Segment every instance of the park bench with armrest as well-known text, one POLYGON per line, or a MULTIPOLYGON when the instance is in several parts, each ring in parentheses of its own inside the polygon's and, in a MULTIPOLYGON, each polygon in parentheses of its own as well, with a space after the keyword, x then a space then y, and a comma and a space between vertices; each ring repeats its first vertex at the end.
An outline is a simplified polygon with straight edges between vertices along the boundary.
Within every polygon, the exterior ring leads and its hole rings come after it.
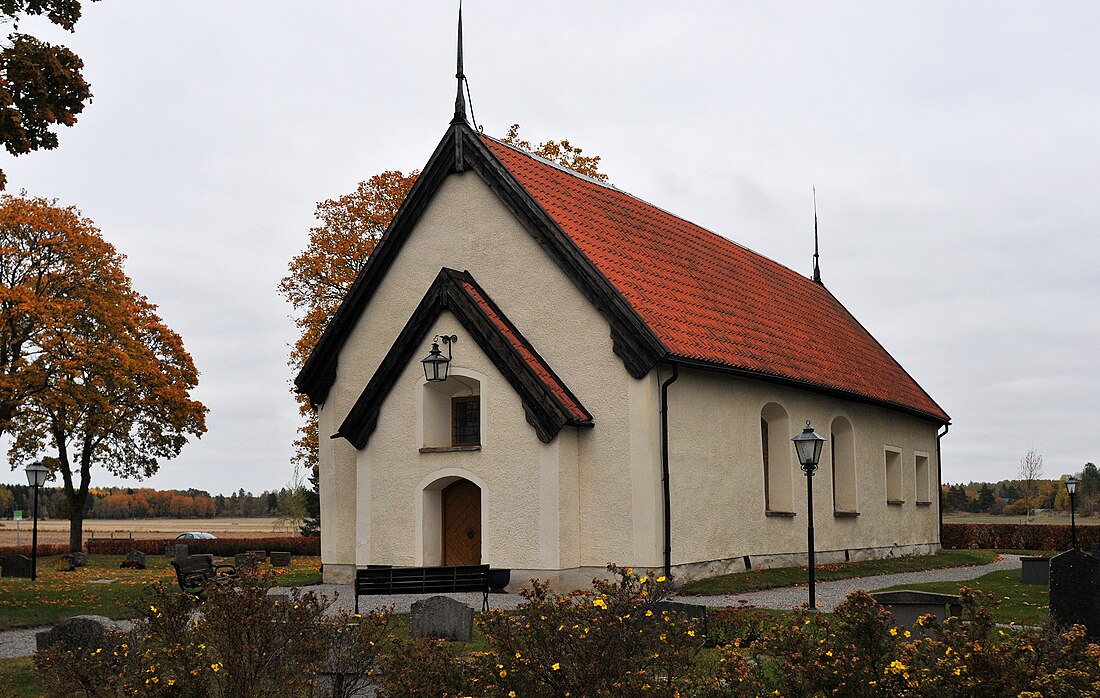
POLYGON ((171 562, 176 574, 178 584, 183 591, 193 594, 201 598, 207 585, 211 583, 216 583, 236 578, 236 569, 231 565, 214 565, 213 555, 191 555, 182 560, 175 560, 171 562))
POLYGON ((355 612, 359 614, 359 595, 420 594, 434 594, 458 592, 481 592, 483 596, 483 611, 488 611, 489 579, 489 565, 466 566, 422 567, 399 567, 373 566, 357 569, 354 587, 355 599, 355 612))

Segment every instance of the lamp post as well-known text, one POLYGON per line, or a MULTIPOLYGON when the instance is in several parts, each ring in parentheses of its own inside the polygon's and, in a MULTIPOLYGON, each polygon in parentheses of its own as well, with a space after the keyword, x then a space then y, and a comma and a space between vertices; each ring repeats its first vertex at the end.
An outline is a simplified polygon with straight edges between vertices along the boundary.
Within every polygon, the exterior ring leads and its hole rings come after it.
POLYGON ((1070 499, 1071 507, 1071 535, 1072 549, 1077 550, 1077 545, 1075 519, 1075 495, 1079 481, 1072 475, 1066 479, 1065 484, 1070 499))
POLYGON ((457 341, 457 335, 436 335, 433 340, 432 347, 428 356, 421 360, 424 369, 426 381, 431 382, 441 382, 446 380, 451 359, 451 345, 457 341), (448 353, 445 358, 438 347, 441 340, 448 348, 448 353))
POLYGON ((25 467, 25 471, 28 481, 30 487, 34 488, 33 505, 32 547, 32 561, 31 580, 36 581, 37 544, 38 500, 40 488, 44 485, 49 471, 41 462, 35 462, 30 464, 25 467))
POLYGON ((815 554, 813 512, 814 507, 812 486, 813 476, 817 470, 823 445, 826 439, 815 433, 808 419, 804 430, 792 439, 794 443, 801 468, 806 475, 807 481, 807 505, 808 567, 809 609, 816 609, 815 568, 815 554))

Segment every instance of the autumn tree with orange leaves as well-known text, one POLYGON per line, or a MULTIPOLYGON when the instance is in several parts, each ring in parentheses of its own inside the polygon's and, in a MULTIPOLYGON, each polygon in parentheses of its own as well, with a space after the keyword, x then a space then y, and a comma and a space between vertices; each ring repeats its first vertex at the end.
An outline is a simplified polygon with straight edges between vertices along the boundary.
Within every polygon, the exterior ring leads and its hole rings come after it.
MULTIPOLYGON (((295 372, 299 371, 310 354, 416 180, 418 172, 386 171, 359 183, 355 192, 319 203, 314 214, 321 224, 310 230, 306 249, 290 261, 288 275, 281 280, 278 289, 298 313, 295 322, 302 333, 291 349, 289 364, 295 372)), ((607 182, 607 176, 599 171, 600 156, 583 155, 583 150, 566 140, 544 142, 536 146, 520 138, 518 124, 512 124, 503 141, 601 182, 607 182)), ((316 416, 304 394, 295 392, 304 421, 295 444, 295 462, 308 471, 317 469, 318 431, 316 416)))
POLYGON ((70 517, 70 549, 81 550, 83 515, 93 466, 100 465, 116 476, 142 478, 157 472, 161 461, 177 456, 190 437, 205 433, 205 406, 189 397, 198 380, 197 371, 178 334, 166 327, 149 301, 134 290, 123 268, 124 258, 78 210, 43 198, 0 196, 0 343, 0 406, 3 428, 13 439, 9 457, 17 465, 39 457, 62 482, 70 517))

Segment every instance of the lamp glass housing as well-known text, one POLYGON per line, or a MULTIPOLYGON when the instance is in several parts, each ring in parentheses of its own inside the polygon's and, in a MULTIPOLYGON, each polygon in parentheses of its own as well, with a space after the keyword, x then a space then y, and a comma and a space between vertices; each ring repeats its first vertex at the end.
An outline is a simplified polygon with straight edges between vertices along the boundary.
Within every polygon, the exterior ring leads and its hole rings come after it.
POLYGON ((450 359, 442 355, 437 342, 433 342, 429 355, 422 360, 425 375, 425 379, 429 382, 441 382, 446 380, 447 378, 450 359))
POLYGON ((41 487, 45 484, 49 471, 41 462, 36 462, 30 464, 25 467, 25 471, 29 486, 34 488, 41 487))
POLYGON ((825 438, 817 434, 813 429, 808 420, 803 432, 792 439, 794 443, 799 461, 804 469, 815 469, 819 462, 825 438))
POLYGON ((1076 490, 1079 483, 1079 480, 1072 476, 1071 476, 1065 480, 1065 484, 1068 494, 1072 496, 1076 493, 1076 490))

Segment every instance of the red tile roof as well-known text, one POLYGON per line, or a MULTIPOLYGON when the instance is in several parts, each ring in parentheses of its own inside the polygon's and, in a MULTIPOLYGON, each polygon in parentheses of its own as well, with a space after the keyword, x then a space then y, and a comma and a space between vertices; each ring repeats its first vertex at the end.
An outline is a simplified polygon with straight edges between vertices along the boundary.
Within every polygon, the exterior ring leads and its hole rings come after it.
POLYGON ((535 351, 510 323, 503 317, 478 286, 468 281, 462 281, 461 285, 488 319, 531 369, 538 378, 557 399, 571 416, 574 421, 579 423, 592 422, 592 417, 535 351))
POLYGON ((488 137, 481 136, 486 146, 623 296, 675 358, 695 360, 849 393, 914 411, 944 423, 949 417, 834 297, 824 286, 729 240, 609 186, 592 181, 488 137), (815 317, 811 333, 806 331, 804 318, 815 317))

